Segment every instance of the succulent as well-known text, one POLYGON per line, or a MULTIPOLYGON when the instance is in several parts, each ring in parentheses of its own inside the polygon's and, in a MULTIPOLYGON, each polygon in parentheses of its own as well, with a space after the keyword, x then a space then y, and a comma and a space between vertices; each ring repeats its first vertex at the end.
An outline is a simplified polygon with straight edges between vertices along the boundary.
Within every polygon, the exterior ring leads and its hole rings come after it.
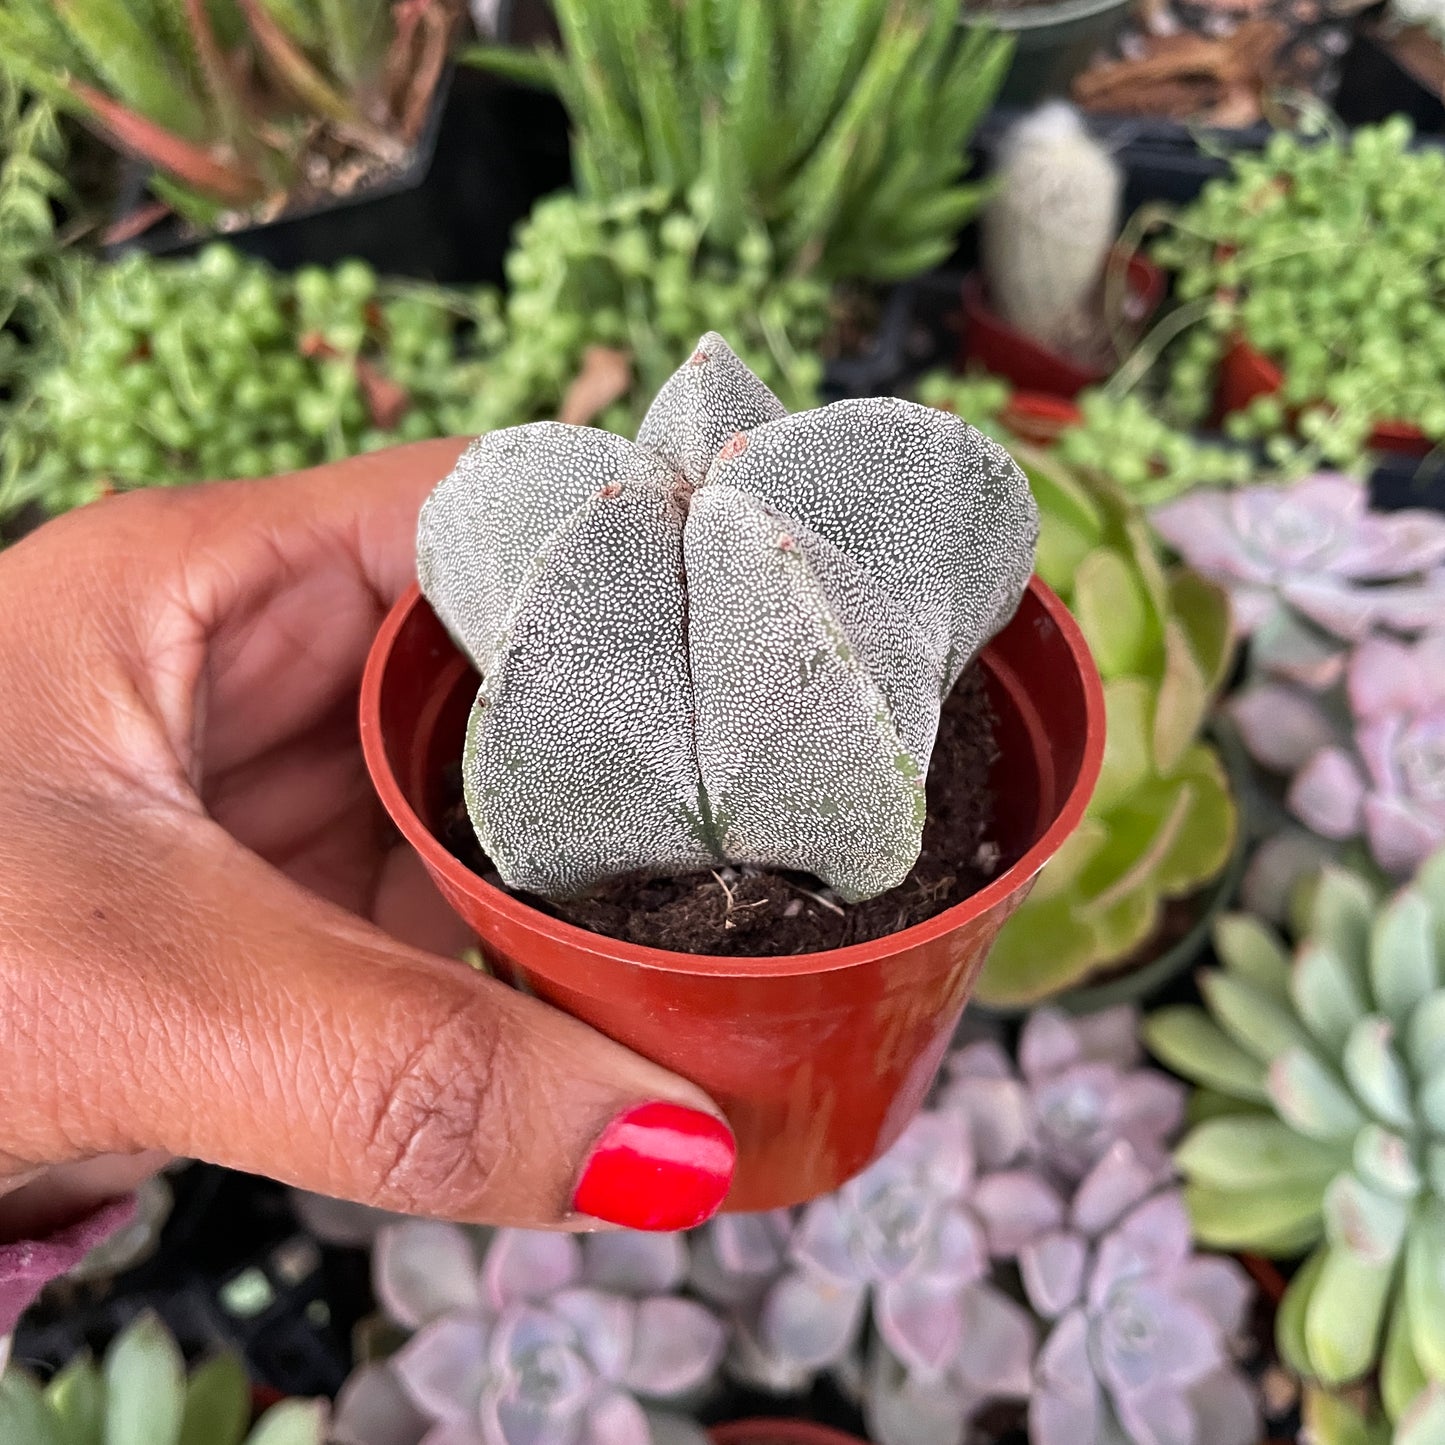
POLYGON ((965 1115, 952 1110, 920 1113, 886 1155, 853 1181, 791 1214, 721 1216, 699 1231, 693 1281, 704 1297, 727 1309, 734 1320, 733 1374, 776 1391, 800 1391, 822 1370, 844 1366, 869 1322, 903 1368, 931 1375, 948 1362, 975 1405, 1025 1378, 1033 1341, 1027 1319, 987 1281, 991 1253, 1006 1251, 1022 1227, 1052 1222, 1055 1200, 1040 1180, 1009 1174, 980 1178, 965 1115), (983 1320, 989 1320, 999 1346, 992 1354, 956 1356, 958 1344, 983 1320))
POLYGON ((1019 1036, 1016 1069, 1007 1051, 993 1040, 974 1041, 955 1051, 945 1063, 938 1106, 966 1114, 979 1166, 990 1172, 1025 1166, 1068 1194, 1116 1142, 1127 1142, 1142 1158, 1163 1158, 1184 1117, 1184 1088, 1175 1080, 1143 1064, 1136 1010, 1126 1005, 1075 1018, 1047 1006, 1030 1012, 1019 1036))
POLYGON ((1307 1445, 1434 1445, 1445 1437, 1445 1386, 1433 1385, 1426 1388, 1408 1407, 1394 1429, 1372 1401, 1359 1402, 1315 1388, 1305 1391, 1302 1411, 1304 1428, 1300 1438, 1307 1445))
POLYGON ((1383 900, 1366 879, 1345 869, 1327 869, 1301 904, 1293 962, 1277 934, 1247 915, 1221 920, 1216 947, 1224 966, 1199 976, 1207 1009, 1181 1006, 1150 1018, 1146 1041, 1165 1062, 1200 1085, 1196 1125, 1177 1151, 1197 1236, 1210 1246, 1308 1258, 1291 1281, 1278 1316, 1279 1345, 1285 1359, 1307 1376, 1338 1386, 1379 1369, 1385 1408, 1398 1418, 1427 1382, 1445 1383, 1445 997, 1445 853, 1436 853, 1408 887, 1383 900))
MULTIPOLYGON (((1377 864, 1389 875, 1407 876, 1445 842, 1445 631, 1408 643, 1377 636, 1362 642, 1350 657, 1345 688, 1352 720, 1347 743, 1330 737, 1327 710, 1317 704, 1315 737, 1305 735, 1303 720, 1314 698, 1295 696, 1291 701, 1301 719, 1296 732, 1302 742, 1316 742, 1293 777, 1288 796, 1290 809, 1315 832, 1328 839, 1347 840, 1363 835, 1377 864)), ((1261 735, 1268 726, 1267 709, 1281 690, 1259 688, 1245 702, 1249 731, 1261 735)))
POLYGON ((160 1320, 146 1313, 115 1338, 99 1366, 86 1356, 71 1363, 43 1388, 16 1366, 0 1375, 0 1439, 7 1445, 243 1445, 320 1445, 327 1436, 327 1408, 322 1401, 285 1401, 270 1408, 253 1427, 250 1386, 240 1360, 219 1355, 188 1376, 179 1348, 160 1320))
POLYGON ((723 1327, 707 1309, 675 1294, 687 1271, 686 1245, 676 1236, 608 1232, 579 1239, 566 1234, 503 1230, 494 1234, 479 1268, 472 1236, 459 1226, 408 1220, 382 1231, 374 1259, 377 1293, 395 1324, 416 1332, 386 1363, 367 1366, 350 1380, 338 1400, 335 1436, 340 1445, 520 1445, 648 1445, 665 1440, 702 1445, 702 1433, 679 1418, 639 1403, 676 1397, 706 1382, 725 1348, 723 1327))
POLYGON ((355 0, 345 5, 303 0, 225 0, 158 7, 136 0, 76 0, 59 7, 46 0, 12 0, 0 12, 0 40, 8 61, 27 85, 81 115, 118 149, 141 157, 160 171, 156 191, 200 219, 213 219, 222 207, 252 207, 281 196, 303 179, 314 186, 334 150, 346 158, 334 168, 342 178, 403 161, 419 135, 460 7, 455 0, 424 0, 394 14, 386 0, 355 0))
POLYGON ((481 437, 422 507, 417 566, 424 592, 484 679, 468 727, 462 774, 467 808, 482 844, 508 885, 544 894, 575 892, 608 875, 638 870, 678 873, 732 862, 808 871, 854 900, 901 883, 918 856, 925 811, 924 783, 943 699, 982 646, 1011 618, 1031 574, 1038 515, 1024 477, 1002 449, 949 414, 888 397, 851 401, 792 415, 712 332, 658 394, 634 443, 600 430, 542 422, 481 437))
POLYGON ((1165 569, 1143 515, 1106 481, 1076 473, 1051 456, 1020 452, 1041 511, 1038 574, 1059 593, 1079 622, 1103 676, 1108 732, 1102 771, 1085 820, 1042 872, 1029 898, 1003 929, 977 986, 976 997, 989 1004, 1015 1006, 1043 999, 1117 963, 1143 944, 1159 927, 1164 901, 1193 894, 1222 870, 1235 843, 1236 816, 1223 765, 1199 735, 1230 664, 1228 608, 1221 590, 1188 569, 1165 569))
POLYGON ((1384 513, 1371 510, 1366 485, 1349 477, 1324 472, 1284 487, 1255 487, 1232 492, 1199 490, 1153 511, 1153 526, 1188 564, 1229 591, 1237 634, 1250 640, 1251 664, 1259 672, 1323 689, 1342 677, 1346 643, 1358 641, 1376 629, 1409 635, 1433 624, 1445 605, 1445 518, 1425 510, 1384 513))
POLYGON ((572 119, 575 168, 582 193, 592 202, 638 188, 660 187, 676 202, 688 192, 706 205, 708 242, 731 248, 748 227, 762 227, 779 275, 816 272, 827 279, 899 280, 943 262, 981 198, 978 186, 964 184, 969 136, 997 92, 1012 51, 1009 42, 980 28, 960 34, 955 0, 864 0, 842 9, 829 1, 701 0, 680 7, 671 0, 632 0, 600 7, 588 0, 559 0, 552 6, 564 46, 535 54, 487 49, 468 53, 473 60, 557 90, 572 119))
POLYGON ((1077 109, 1064 102, 1050 102, 1016 122, 1003 137, 995 162, 996 188, 982 215, 980 254, 989 300, 1005 321, 1038 342, 1066 354, 1087 352, 1098 337, 1105 269, 1118 234, 1124 174, 1107 150, 1091 136, 1077 109))

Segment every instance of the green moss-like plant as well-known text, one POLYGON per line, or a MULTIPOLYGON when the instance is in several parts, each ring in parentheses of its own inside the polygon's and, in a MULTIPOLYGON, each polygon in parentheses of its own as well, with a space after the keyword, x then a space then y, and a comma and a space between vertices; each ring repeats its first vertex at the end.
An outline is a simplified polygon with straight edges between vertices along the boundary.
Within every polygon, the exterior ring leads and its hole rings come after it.
POLYGON ((1070 607, 1085 633, 1104 681, 1108 736, 1101 777, 1082 825, 1044 870, 1029 898, 1002 932, 976 991, 981 1002, 1000 1007, 1024 1006, 1081 984, 1126 959, 1158 930, 1166 900, 1190 896, 1217 875, 1230 857, 1238 822, 1221 758, 1199 736, 1229 666, 1231 647, 1227 600, 1221 591, 1188 569, 1165 567, 1142 513, 1112 486, 1070 470, 1056 458, 1019 450, 1041 511, 1037 572, 1070 607))

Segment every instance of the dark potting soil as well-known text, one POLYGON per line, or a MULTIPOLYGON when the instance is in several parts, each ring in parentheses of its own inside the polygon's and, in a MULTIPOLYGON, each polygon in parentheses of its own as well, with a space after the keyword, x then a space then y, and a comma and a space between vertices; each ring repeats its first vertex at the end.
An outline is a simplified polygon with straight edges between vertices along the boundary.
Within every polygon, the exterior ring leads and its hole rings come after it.
MULTIPOLYGON (((746 868, 728 868, 673 877, 634 874, 612 880, 583 896, 560 900, 519 893, 528 903, 577 926, 638 945, 680 952, 735 956, 790 955, 823 951, 880 938, 922 922, 973 894, 1013 861, 992 838, 994 802, 988 774, 996 756, 995 719, 980 672, 974 668, 959 681, 944 707, 927 780, 927 816, 919 860, 902 885, 870 900, 847 904, 810 875, 746 868)), ((473 832, 462 798, 459 764, 447 778, 447 801, 439 834, 452 855, 497 886, 504 886, 473 832)))

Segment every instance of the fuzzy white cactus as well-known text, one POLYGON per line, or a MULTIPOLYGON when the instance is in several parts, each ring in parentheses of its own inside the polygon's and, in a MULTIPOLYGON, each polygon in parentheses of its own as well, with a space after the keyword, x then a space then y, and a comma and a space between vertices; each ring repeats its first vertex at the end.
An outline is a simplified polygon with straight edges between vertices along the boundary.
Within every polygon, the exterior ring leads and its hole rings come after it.
POLYGON ((925 813, 924 784, 943 699, 976 653, 1013 614, 1032 570, 1038 515, 1024 475, 998 446, 951 414, 891 398, 848 401, 791 416, 718 335, 708 334, 655 400, 635 443, 595 429, 542 422, 491 433, 475 442, 422 508, 418 573, 427 598, 484 678, 469 726, 462 768, 468 815, 506 883, 548 896, 575 893, 607 876, 629 872, 680 873, 730 862, 812 872, 850 899, 871 896, 903 881, 918 856, 925 813))
POLYGON ((1038 341, 1068 354, 1086 348, 1098 332, 1098 293, 1110 251, 1119 234, 1123 176, 1110 154, 1090 135, 1078 112, 1065 102, 1051 102, 1017 121, 1000 144, 995 171, 998 186, 981 219, 981 257, 990 303, 1009 324, 1038 341))

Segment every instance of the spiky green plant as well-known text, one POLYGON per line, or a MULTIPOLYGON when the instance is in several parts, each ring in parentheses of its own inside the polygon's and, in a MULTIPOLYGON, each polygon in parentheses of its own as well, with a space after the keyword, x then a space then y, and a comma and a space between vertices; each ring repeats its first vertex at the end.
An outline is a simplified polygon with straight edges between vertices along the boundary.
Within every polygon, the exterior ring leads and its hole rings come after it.
POLYGON ((1378 1369, 1385 1408, 1392 1418, 1402 1417, 1428 1381, 1445 1386, 1445 851, 1429 860, 1411 885, 1385 899, 1364 876, 1338 868, 1325 871, 1299 908, 1293 957, 1273 931, 1245 915, 1222 920, 1216 944, 1223 966, 1200 975, 1206 1006, 1166 1009, 1148 1021, 1148 1044, 1171 1066, 1201 1086, 1195 1109, 1201 1121, 1178 1150, 1196 1230, 1208 1244, 1291 1257, 1310 1252, 1286 1293, 1277 1323, 1281 1352, 1296 1369, 1331 1386, 1347 1383, 1378 1369))
POLYGON ((7 0, 0 12, 0 46, 25 83, 84 117, 111 143, 158 168, 157 191, 195 214, 225 206, 254 206, 291 188, 300 177, 302 162, 320 127, 348 152, 392 164, 404 156, 423 123, 425 99, 442 63, 458 8, 457 0, 431 0, 395 9, 385 0, 87 0, 7 0))
POLYGON ((268 1410, 253 1429, 250 1389, 241 1361, 230 1355, 218 1356, 188 1376, 179 1348, 163 1324, 153 1315, 143 1315, 116 1338, 99 1366, 86 1355, 71 1363, 44 1387, 15 1365, 0 1376, 0 1439, 7 1445, 243 1445, 322 1445, 326 1427, 327 1409, 321 1401, 285 1401, 268 1410))
POLYGON ((1226 674, 1231 653, 1228 609, 1223 593, 1190 570, 1165 567, 1143 514, 1107 482, 1071 471, 1055 457, 1018 449, 1040 509, 1039 575, 1063 598, 1080 623, 1103 676, 1107 721, 1105 756, 1098 786, 1082 824, 1045 868, 1029 898, 1002 931, 977 987, 977 998, 996 1006, 1017 1007, 1056 994, 1123 960, 1156 932, 1166 900, 1191 895, 1218 874, 1230 856, 1238 820, 1221 759, 1199 736, 1226 674))
POLYGON ((791 0, 787 5, 768 0, 614 0, 559 0, 553 7, 564 42, 562 52, 473 51, 473 59, 556 90, 572 116, 578 183, 595 200, 640 187, 661 186, 676 199, 695 186, 708 198, 710 240, 734 246, 750 222, 764 224, 780 265, 838 277, 897 279, 941 262, 981 200, 979 188, 963 184, 968 138, 998 89, 1011 53, 1010 41, 975 31, 960 31, 957 0, 791 0))

